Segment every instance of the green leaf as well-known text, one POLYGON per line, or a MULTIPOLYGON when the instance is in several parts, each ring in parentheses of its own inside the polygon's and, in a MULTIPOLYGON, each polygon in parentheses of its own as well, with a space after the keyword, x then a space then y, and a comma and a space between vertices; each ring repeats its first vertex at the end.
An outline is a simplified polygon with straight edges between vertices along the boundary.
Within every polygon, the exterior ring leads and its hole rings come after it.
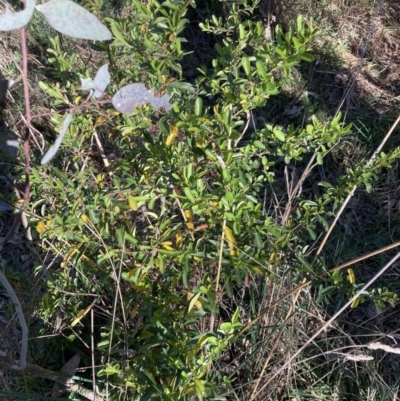
POLYGON ((196 201, 195 198, 192 193, 190 189, 191 188, 185 187, 184 188, 184 192, 188 200, 189 200, 193 203, 197 202, 196 201))
POLYGON ((232 323, 230 322, 225 322, 220 325, 220 329, 224 331, 225 332, 230 332, 232 328, 232 323))
POLYGON ((297 38, 298 37, 293 37, 292 40, 293 43, 297 52, 299 52, 299 47, 300 49, 301 44, 297 38))
POLYGON ((93 224, 98 224, 100 220, 99 220, 95 211, 91 209, 91 210, 88 211, 90 219, 93 224))
POLYGON ((246 75, 250 76, 251 72, 251 68, 250 61, 249 57, 245 56, 243 56, 241 62, 244 70, 246 74, 246 75))
POLYGON ((300 58, 305 61, 310 62, 314 61, 314 57, 311 53, 307 52, 300 54, 300 58))
POLYGON ((202 114, 203 102, 201 97, 197 97, 195 103, 195 115, 197 116, 201 116, 202 114))
POLYGON ((173 88, 183 92, 195 93, 195 89, 192 84, 185 82, 175 81, 170 84, 169 85, 170 88, 173 88))
POLYGON ((265 66, 265 63, 260 60, 257 60, 256 63, 256 68, 258 73, 261 78, 266 79, 267 79, 267 74, 265 66))
POLYGON ((298 33, 302 35, 303 37, 304 33, 304 21, 302 15, 299 15, 297 18, 297 25, 298 33))
POLYGON ((127 47, 128 48, 132 48, 132 46, 127 42, 122 34, 119 30, 114 20, 110 18, 107 18, 107 19, 110 23, 111 30, 116 39, 120 42, 118 45, 127 47))
POLYGON ((203 381, 199 379, 194 379, 195 384, 196 394, 200 401, 202 401, 205 394, 205 388, 204 381, 203 381))
POLYGON ((245 40, 246 38, 246 32, 244 27, 243 24, 239 24, 239 39, 241 40, 245 40))
POLYGON ((199 297, 200 297, 201 293, 199 292, 190 299, 190 303, 189 304, 187 313, 189 314, 193 308, 199 297))
POLYGON ((283 142, 285 141, 285 135, 278 127, 277 129, 274 129, 273 134, 274 132, 274 136, 280 141, 283 142))
POLYGON ((264 247, 260 234, 256 231, 255 230, 254 237, 255 245, 259 250, 263 249, 263 245, 264 247))

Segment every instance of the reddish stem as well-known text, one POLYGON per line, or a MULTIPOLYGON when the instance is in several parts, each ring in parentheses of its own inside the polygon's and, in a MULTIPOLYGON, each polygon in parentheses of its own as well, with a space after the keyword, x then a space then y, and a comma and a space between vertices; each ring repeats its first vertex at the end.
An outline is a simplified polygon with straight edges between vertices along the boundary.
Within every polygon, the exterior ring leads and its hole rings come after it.
POLYGON ((22 68, 22 77, 24 94, 25 110, 25 117, 26 121, 25 126, 25 132, 23 140, 23 145, 25 160, 25 178, 24 201, 25 205, 29 202, 30 196, 30 136, 31 116, 30 99, 29 94, 28 71, 28 58, 27 45, 26 30, 24 26, 20 31, 21 37, 22 68))

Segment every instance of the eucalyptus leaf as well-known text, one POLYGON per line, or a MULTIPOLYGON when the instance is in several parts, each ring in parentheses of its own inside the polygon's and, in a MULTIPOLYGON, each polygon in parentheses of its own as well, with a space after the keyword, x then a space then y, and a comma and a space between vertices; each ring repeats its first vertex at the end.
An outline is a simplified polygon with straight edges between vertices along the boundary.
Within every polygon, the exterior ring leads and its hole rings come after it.
POLYGON ((106 26, 101 23, 97 17, 81 6, 70 0, 50 0, 49 2, 36 6, 36 9, 43 15, 50 26, 61 33, 71 37, 90 40, 103 41, 112 39, 112 35, 106 26))
POLYGON ((60 132, 54 144, 50 148, 42 159, 41 162, 42 165, 47 163, 48 162, 53 158, 60 146, 62 142, 64 136, 67 131, 72 120, 72 114, 68 114, 64 121, 60 132))
POLYGON ((95 90, 93 95, 95 98, 99 98, 103 96, 106 89, 110 82, 110 75, 108 69, 108 64, 105 64, 99 69, 95 77, 94 82, 95 87, 94 88, 95 90))
POLYGON ((81 90, 91 90, 91 97, 100 98, 104 95, 104 92, 110 82, 110 75, 108 71, 108 63, 99 68, 94 80, 91 78, 81 78, 81 90))
POLYGON ((169 95, 167 94, 161 97, 157 97, 153 95, 153 90, 147 90, 143 83, 135 83, 127 85, 122 88, 114 95, 112 99, 112 103, 116 110, 124 114, 131 114, 134 110, 137 107, 147 103, 151 104, 155 109, 164 108, 169 111, 173 106, 169 103, 169 95))
POLYGON ((7 31, 19 29, 27 25, 31 18, 35 9, 36 4, 34 0, 28 0, 25 2, 25 6, 24 10, 18 12, 14 12, 6 5, 5 12, 0 15, 0 31, 7 31))

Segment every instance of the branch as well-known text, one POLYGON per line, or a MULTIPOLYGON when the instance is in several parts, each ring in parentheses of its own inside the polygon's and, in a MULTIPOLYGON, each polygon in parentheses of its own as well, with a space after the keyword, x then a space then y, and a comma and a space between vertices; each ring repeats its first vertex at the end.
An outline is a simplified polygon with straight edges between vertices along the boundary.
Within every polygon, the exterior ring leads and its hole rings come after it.
MULTIPOLYGON (((16 312, 18 317, 22 332, 22 338, 20 354, 20 358, 18 364, 15 363, 10 367, 15 370, 24 370, 26 366, 26 361, 28 338, 28 328, 24 316, 20 302, 15 292, 12 287, 9 283, 6 277, 0 269, 0 281, 7 293, 10 298, 14 304, 16 312)), ((3 356, 8 357, 5 355, 1 355, 3 356)))

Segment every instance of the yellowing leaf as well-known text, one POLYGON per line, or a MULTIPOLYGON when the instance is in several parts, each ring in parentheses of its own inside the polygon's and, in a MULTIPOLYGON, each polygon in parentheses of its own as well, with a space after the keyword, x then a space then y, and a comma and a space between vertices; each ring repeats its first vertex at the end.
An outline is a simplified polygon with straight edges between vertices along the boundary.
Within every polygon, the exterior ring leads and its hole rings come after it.
POLYGON ((95 123, 95 126, 98 126, 103 124, 108 121, 107 120, 104 116, 100 115, 97 119, 95 123))
POLYGON ((181 233, 179 232, 175 234, 175 241, 177 248, 181 248, 183 243, 183 237, 181 233))
POLYGON ((135 199, 135 198, 130 195, 128 197, 129 206, 131 210, 136 211, 138 210, 138 203, 135 199))
POLYGON ((353 271, 350 267, 348 270, 348 279, 351 284, 355 284, 355 276, 353 271))
POLYGON ((151 212, 147 211, 149 212, 146 212, 147 215, 154 218, 154 219, 158 219, 158 217, 155 213, 151 212))
POLYGON ((359 305, 360 301, 360 297, 358 297, 352 302, 351 307, 353 309, 355 308, 359 305))
POLYGON ((75 105, 78 105, 79 103, 82 98, 83 97, 79 96, 74 100, 75 105))
POLYGON ((71 324, 71 327, 73 327, 80 322, 83 317, 90 311, 96 301, 96 300, 92 302, 92 304, 85 309, 80 311, 77 316, 71 324))
POLYGON ((186 220, 186 224, 190 232, 193 232, 194 230, 194 223, 192 214, 190 210, 185 210, 184 213, 186 220))
POLYGON ((98 175, 97 173, 96 180, 97 182, 100 187, 103 187, 104 183, 104 175, 100 173, 98 175))
POLYGON ((227 226, 225 226, 225 236, 227 240, 229 248, 230 248, 230 255, 233 256, 239 256, 239 251, 237 248, 236 244, 236 240, 231 229, 227 226))
POLYGON ((136 304, 132 309, 130 316, 132 320, 133 319, 134 319, 137 313, 139 308, 139 304, 136 304))
POLYGON ((199 293, 195 295, 193 293, 189 292, 188 291, 187 295, 190 302, 188 312, 190 312, 194 305, 197 309, 201 309, 202 307, 202 303, 197 299, 200 297, 201 293, 199 293))
MULTIPOLYGON (((69 260, 72 256, 73 255, 77 252, 78 252, 79 247, 77 248, 71 248, 64 257, 64 259, 61 263, 61 267, 63 267, 64 268, 67 264, 69 260)), ((85 255, 81 256, 84 257, 85 255)))
POLYGON ((178 134, 178 130, 175 124, 171 126, 169 135, 168 136, 166 140, 166 146, 170 146, 173 142, 177 136, 178 134))
POLYGON ((131 284, 131 288, 136 290, 139 291, 146 293, 150 292, 148 290, 148 289, 143 286, 142 286, 135 284, 131 284))
POLYGON ((39 234, 43 234, 47 229, 47 226, 44 221, 39 221, 36 227, 36 231, 37 230, 39 234))
POLYGON ((162 248, 173 251, 175 250, 172 246, 172 242, 168 241, 167 242, 163 242, 160 244, 164 247, 162 248))
POLYGON ((90 221, 88 216, 86 214, 82 214, 81 216, 81 220, 85 223, 87 224, 90 221))

